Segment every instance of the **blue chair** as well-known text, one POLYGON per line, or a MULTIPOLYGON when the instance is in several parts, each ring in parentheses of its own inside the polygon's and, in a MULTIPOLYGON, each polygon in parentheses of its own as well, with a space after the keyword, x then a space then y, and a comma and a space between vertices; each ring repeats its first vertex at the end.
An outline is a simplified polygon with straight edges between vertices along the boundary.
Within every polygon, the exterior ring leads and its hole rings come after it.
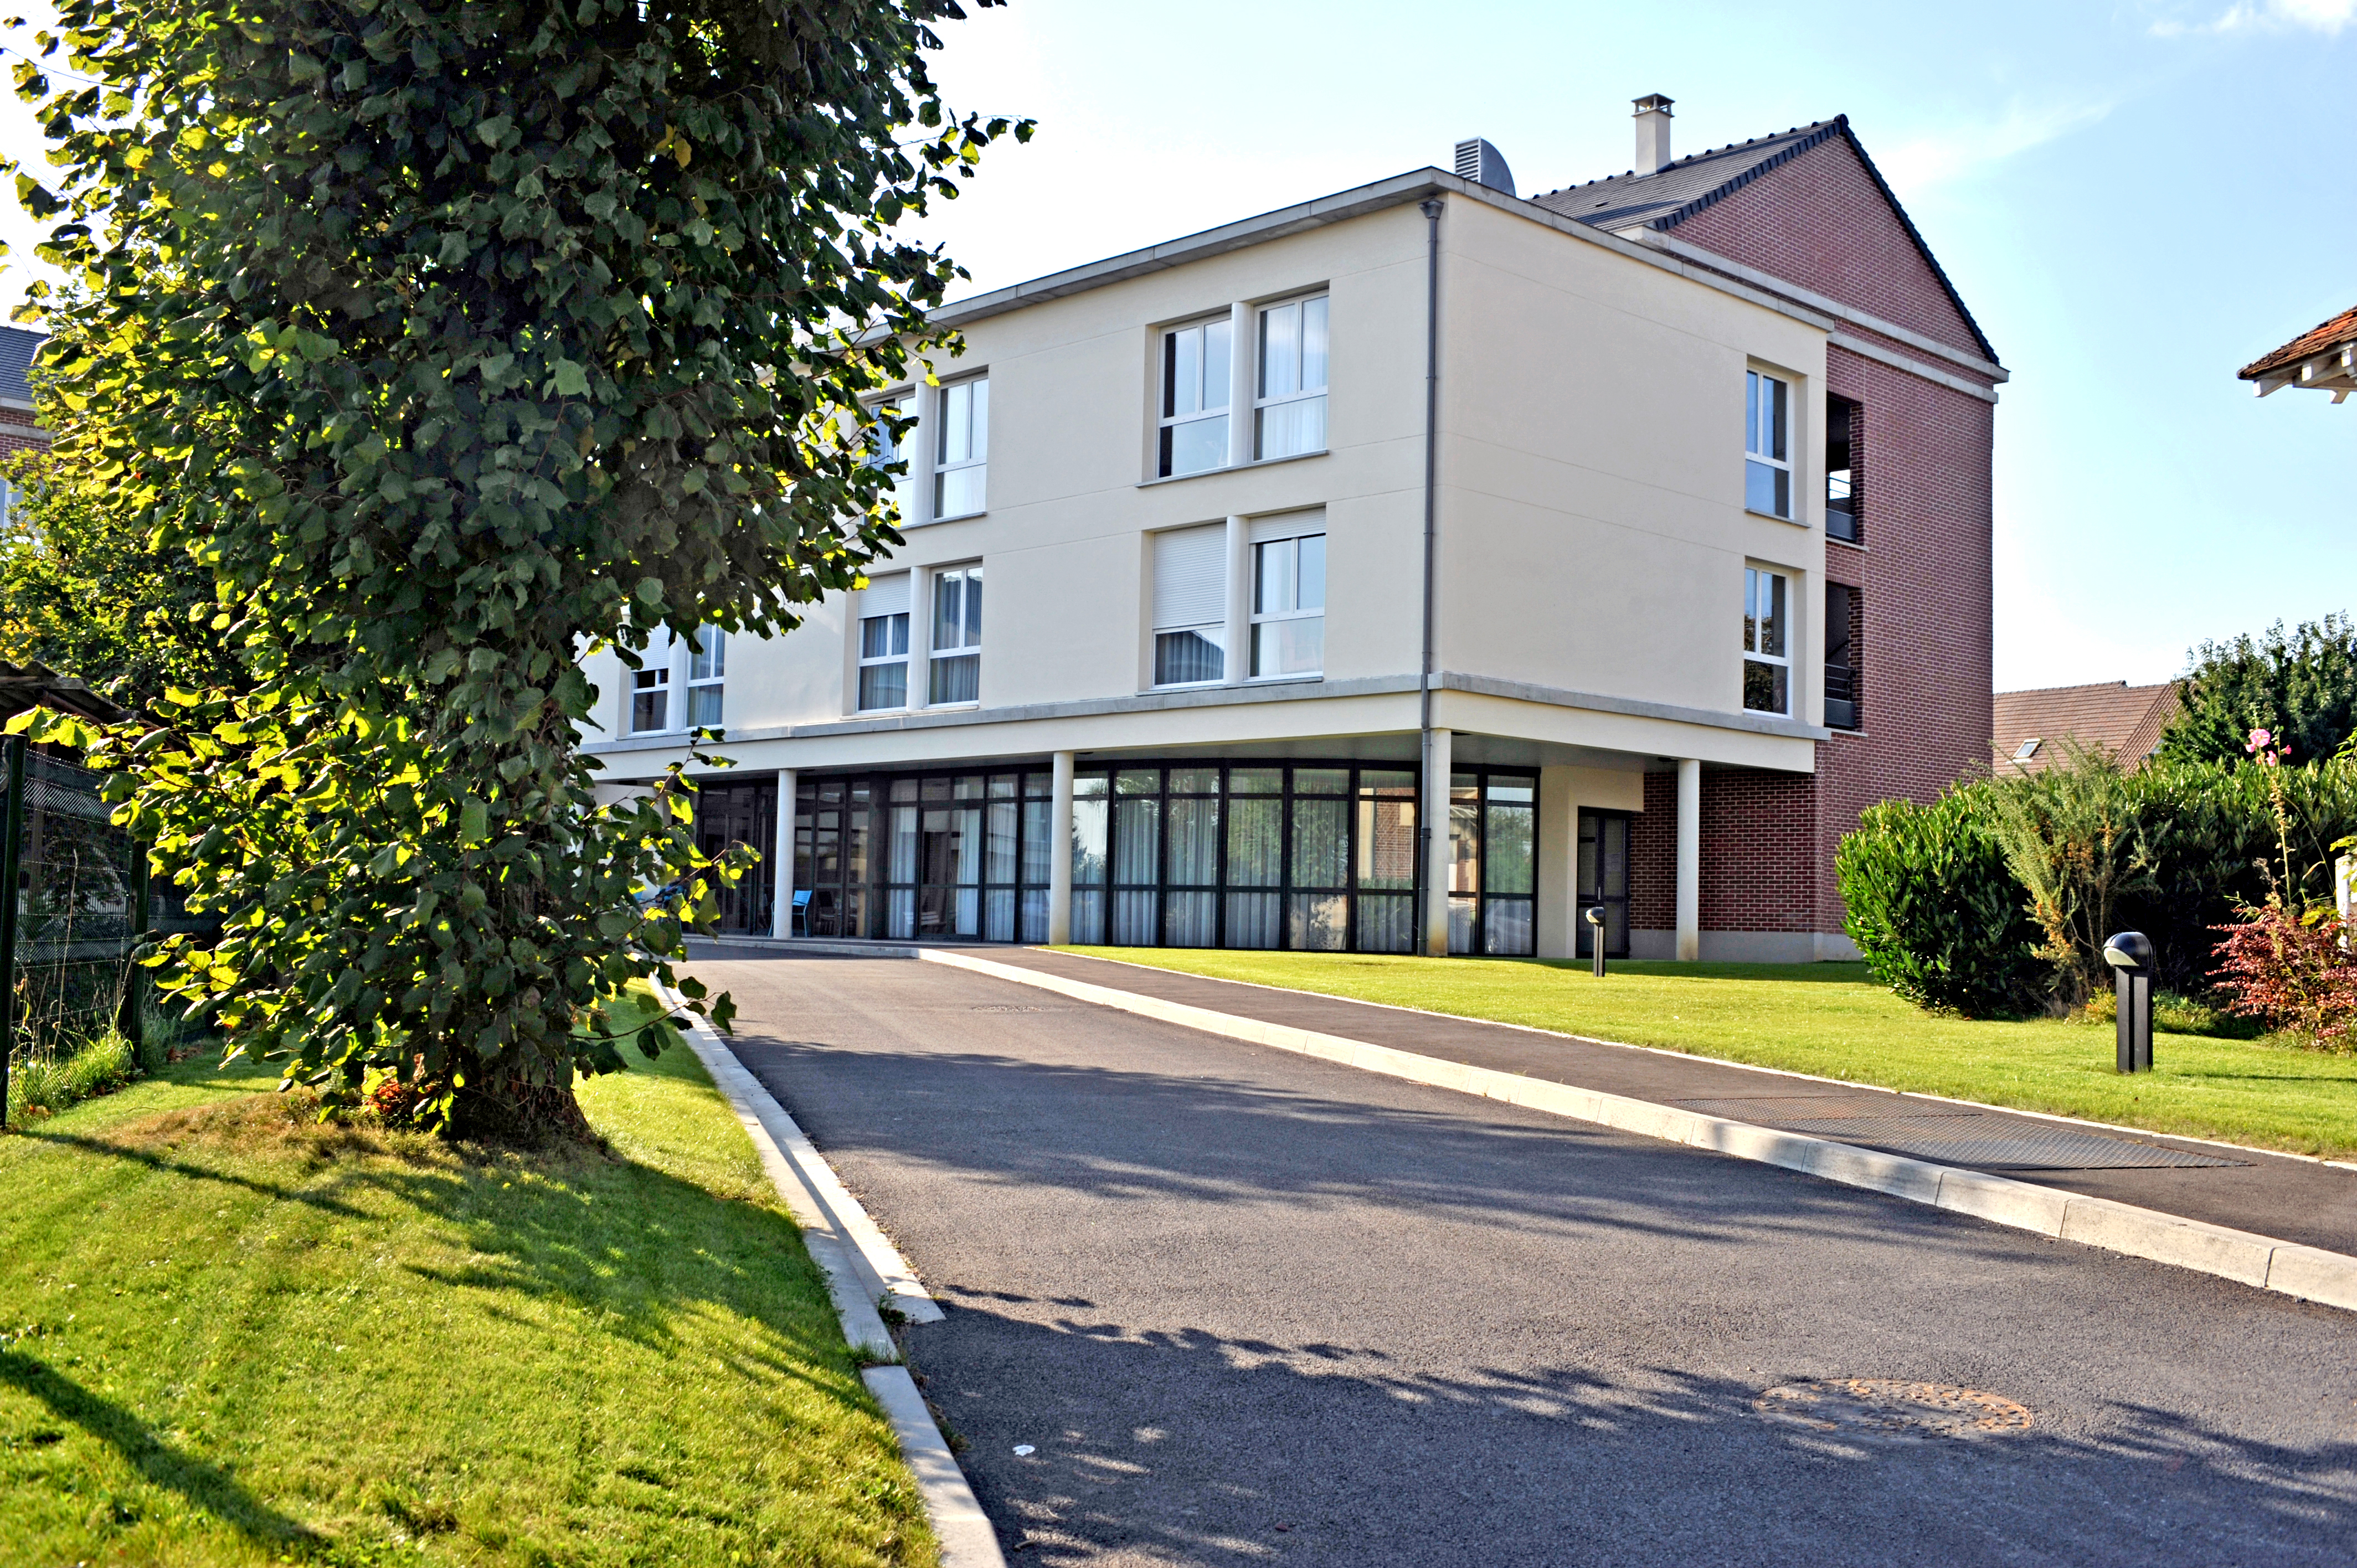
POLYGON ((799 934, 808 937, 809 910, 813 894, 811 889, 798 889, 792 894, 789 932, 790 936, 795 934, 794 924, 798 921, 802 929, 799 934))

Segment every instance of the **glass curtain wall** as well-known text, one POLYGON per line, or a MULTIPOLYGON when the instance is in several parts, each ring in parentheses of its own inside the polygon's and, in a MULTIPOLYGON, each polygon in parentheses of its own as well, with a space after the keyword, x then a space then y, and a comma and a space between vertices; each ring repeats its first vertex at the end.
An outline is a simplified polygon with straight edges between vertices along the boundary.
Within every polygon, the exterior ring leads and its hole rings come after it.
POLYGON ((906 940, 926 937, 1035 942, 1046 940, 1050 774, 1003 771, 880 779, 804 779, 798 785, 795 888, 811 895, 795 927, 798 935, 906 940))
MULTIPOLYGON (((1195 763, 1082 769, 1074 777, 1071 939, 1076 944, 1408 952, 1415 948, 1418 791, 1414 769, 1340 764, 1224 766, 1195 763)), ((812 895, 796 929, 815 936, 1041 942, 1047 939, 1051 776, 1044 769, 802 780, 798 789, 795 887, 812 895)), ((1526 772, 1475 770, 1452 776, 1451 951, 1523 956, 1533 952, 1536 778, 1526 772)))
POLYGON ((1413 770, 1366 767, 1130 767, 1075 776, 1072 936, 1076 943, 1407 952, 1412 948, 1415 881, 1416 795, 1413 770))

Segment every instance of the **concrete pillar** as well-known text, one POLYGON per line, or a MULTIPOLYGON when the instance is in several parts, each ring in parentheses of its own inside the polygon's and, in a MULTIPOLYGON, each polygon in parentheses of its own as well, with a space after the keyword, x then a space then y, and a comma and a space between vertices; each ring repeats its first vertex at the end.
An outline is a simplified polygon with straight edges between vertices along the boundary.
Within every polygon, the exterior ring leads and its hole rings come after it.
POLYGON ((778 805, 776 813, 773 885, 773 938, 783 940, 792 936, 792 900, 795 888, 794 843, 798 774, 796 769, 780 769, 777 775, 778 805))
POLYGON ((1422 760, 1421 821, 1426 826, 1426 843, 1424 929, 1419 950, 1427 956, 1445 957, 1448 952, 1448 885, 1453 864, 1449 810, 1452 761, 1452 731, 1437 728, 1431 731, 1429 744, 1422 760))
POLYGON ((1049 842, 1049 875, 1048 940, 1050 945, 1065 945, 1071 942, 1071 868, 1075 753, 1065 750, 1053 753, 1049 842))
POLYGON ((1675 875, 1675 954, 1679 961, 1695 961, 1699 954, 1700 762, 1687 757, 1677 762, 1677 780, 1675 875))
POLYGON ((910 613, 908 706, 912 710, 929 705, 931 686, 930 676, 933 612, 933 594, 938 590, 933 573, 918 566, 909 571, 909 595, 910 613))
POLYGON ((1535 939, 1535 956, 1546 959, 1569 959, 1576 956, 1580 897, 1577 886, 1577 802, 1574 768, 1544 766, 1540 770, 1537 811, 1535 939))
POLYGON ((1242 685, 1248 680, 1251 669, 1250 636, 1253 587, 1249 520, 1240 514, 1226 518, 1226 613, 1223 673, 1226 685, 1242 685))

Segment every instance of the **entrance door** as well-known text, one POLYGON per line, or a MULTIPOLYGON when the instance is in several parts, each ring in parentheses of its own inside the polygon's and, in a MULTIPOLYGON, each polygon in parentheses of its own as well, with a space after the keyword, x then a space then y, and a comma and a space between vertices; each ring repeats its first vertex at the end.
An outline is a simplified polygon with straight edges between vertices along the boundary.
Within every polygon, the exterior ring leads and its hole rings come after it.
POLYGON ((1604 933, 1607 957, 1623 958, 1628 955, 1629 839, 1630 819, 1625 813, 1583 811, 1579 813, 1576 925, 1577 957, 1592 959, 1594 929, 1586 919, 1587 910, 1601 904, 1605 913, 1604 933))
POLYGON ((770 934, 776 848, 776 785, 774 779, 765 782, 719 783, 700 781, 694 806, 698 845, 706 854, 716 855, 736 843, 748 844, 761 854, 761 863, 748 868, 734 885, 718 887, 719 929, 723 934, 765 936, 770 934))

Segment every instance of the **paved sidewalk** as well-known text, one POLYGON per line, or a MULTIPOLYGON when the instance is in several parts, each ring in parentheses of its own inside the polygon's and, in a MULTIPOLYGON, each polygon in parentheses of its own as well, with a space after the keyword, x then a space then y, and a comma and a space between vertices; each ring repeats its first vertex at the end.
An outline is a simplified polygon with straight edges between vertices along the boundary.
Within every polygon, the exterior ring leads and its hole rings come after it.
MULTIPOLYGON (((956 950, 973 956, 1153 997, 1464 1063, 1660 1103, 1686 1105, 1733 1120, 1786 1124, 1799 1100, 1824 1097, 1852 1116, 1864 1109, 1859 1097, 1885 1092, 1774 1074, 1727 1063, 1260 986, 1037 949, 994 947, 956 950), (1752 1113, 1728 1101, 1755 1101, 1752 1113)), ((2069 1122, 2105 1138, 2245 1163, 2171 1168, 2027 1169, 1964 1157, 1970 1150, 1899 1149, 1911 1155, 2341 1252, 2357 1254, 2357 1171, 2146 1133, 2124 1133, 2069 1122)), ((1975 1120, 2021 1140, 2050 1139, 2059 1129, 2055 1120, 1992 1112, 1975 1120)), ((1834 1122, 1810 1122, 1810 1135, 1889 1148, 1869 1136, 1846 1136, 1834 1122)), ((1936 1112, 1953 1109, 1951 1102, 1889 1094, 1894 1110, 1936 1112)))

